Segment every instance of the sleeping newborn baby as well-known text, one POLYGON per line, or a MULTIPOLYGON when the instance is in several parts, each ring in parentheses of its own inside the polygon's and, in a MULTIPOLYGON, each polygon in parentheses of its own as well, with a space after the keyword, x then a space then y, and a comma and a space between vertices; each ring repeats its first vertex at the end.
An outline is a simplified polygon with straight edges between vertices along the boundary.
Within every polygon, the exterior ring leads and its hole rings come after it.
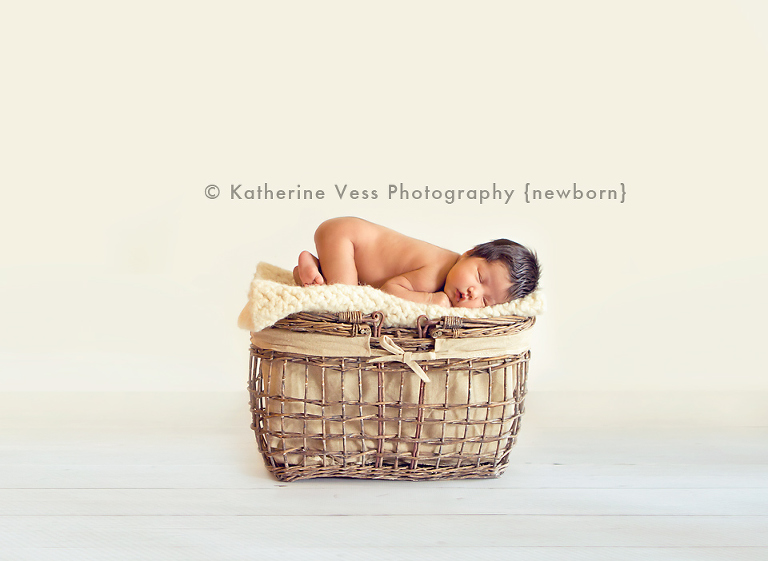
POLYGON ((323 222, 315 232, 316 256, 307 251, 300 253, 293 275, 298 285, 349 284, 366 284, 410 301, 447 307, 479 307, 490 306, 526 296, 536 288, 540 275, 540 267, 535 253, 519 244, 506 239, 500 239, 479 245, 461 255, 358 218, 342 217, 323 222))

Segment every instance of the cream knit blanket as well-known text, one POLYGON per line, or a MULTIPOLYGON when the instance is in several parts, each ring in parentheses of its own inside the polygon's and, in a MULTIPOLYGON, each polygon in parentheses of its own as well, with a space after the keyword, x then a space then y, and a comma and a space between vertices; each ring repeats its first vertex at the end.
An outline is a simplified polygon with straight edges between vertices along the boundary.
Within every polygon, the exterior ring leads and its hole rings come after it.
POLYGON ((367 315, 378 310, 385 314, 384 327, 414 327, 419 315, 425 315, 430 319, 438 319, 446 315, 471 318, 508 316, 512 315, 530 317, 543 313, 545 306, 544 296, 540 288, 522 299, 483 308, 446 308, 435 305, 418 304, 394 296, 369 286, 331 285, 302 287, 295 285, 291 272, 263 262, 258 264, 256 273, 251 283, 247 303, 240 314, 238 321, 238 327, 252 331, 259 331, 270 326, 280 319, 297 312, 330 312, 359 311, 367 315))

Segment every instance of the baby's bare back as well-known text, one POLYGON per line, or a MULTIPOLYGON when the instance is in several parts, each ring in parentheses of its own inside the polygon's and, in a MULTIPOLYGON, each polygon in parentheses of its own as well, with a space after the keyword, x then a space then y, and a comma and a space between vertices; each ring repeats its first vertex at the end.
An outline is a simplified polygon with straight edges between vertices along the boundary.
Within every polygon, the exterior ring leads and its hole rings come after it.
POLYGON ((458 254, 418 239, 412 238, 388 228, 357 218, 338 218, 338 226, 350 239, 354 248, 354 259, 360 282, 379 288, 388 280, 411 271, 424 270, 429 274, 422 275, 424 284, 418 287, 414 286, 415 291, 434 292, 440 290, 450 269, 457 262, 458 254))

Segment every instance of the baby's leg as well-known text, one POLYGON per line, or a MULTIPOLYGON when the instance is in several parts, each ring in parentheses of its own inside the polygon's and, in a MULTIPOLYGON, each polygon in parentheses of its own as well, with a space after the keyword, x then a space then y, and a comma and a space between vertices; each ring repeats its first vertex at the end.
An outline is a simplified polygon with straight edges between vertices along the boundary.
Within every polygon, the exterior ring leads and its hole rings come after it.
POLYGON ((359 220, 344 218, 339 218, 326 221, 319 226, 315 234, 315 244, 317 249, 321 272, 327 284, 334 284, 338 283, 354 285, 358 285, 358 274, 355 262, 355 256, 353 240, 356 224, 359 220))
POLYGON ((318 259, 313 255, 307 251, 303 251, 299 256, 298 263, 293 272, 294 278, 297 284, 305 286, 312 285, 321 285, 326 284, 320 270, 320 265, 318 259))

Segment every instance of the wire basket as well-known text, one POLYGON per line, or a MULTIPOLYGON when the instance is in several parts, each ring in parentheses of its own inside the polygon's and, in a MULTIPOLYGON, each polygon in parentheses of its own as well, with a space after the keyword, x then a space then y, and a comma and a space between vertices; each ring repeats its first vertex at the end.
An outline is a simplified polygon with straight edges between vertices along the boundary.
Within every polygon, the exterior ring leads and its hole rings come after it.
POLYGON ((249 390, 254 432, 268 470, 280 481, 327 477, 408 480, 451 479, 499 477, 508 464, 510 452, 517 438, 524 406, 529 358, 527 336, 536 318, 514 317, 471 319, 448 316, 433 322, 422 316, 414 328, 383 327, 383 314, 345 313, 298 313, 283 319, 264 331, 251 333, 249 390))

